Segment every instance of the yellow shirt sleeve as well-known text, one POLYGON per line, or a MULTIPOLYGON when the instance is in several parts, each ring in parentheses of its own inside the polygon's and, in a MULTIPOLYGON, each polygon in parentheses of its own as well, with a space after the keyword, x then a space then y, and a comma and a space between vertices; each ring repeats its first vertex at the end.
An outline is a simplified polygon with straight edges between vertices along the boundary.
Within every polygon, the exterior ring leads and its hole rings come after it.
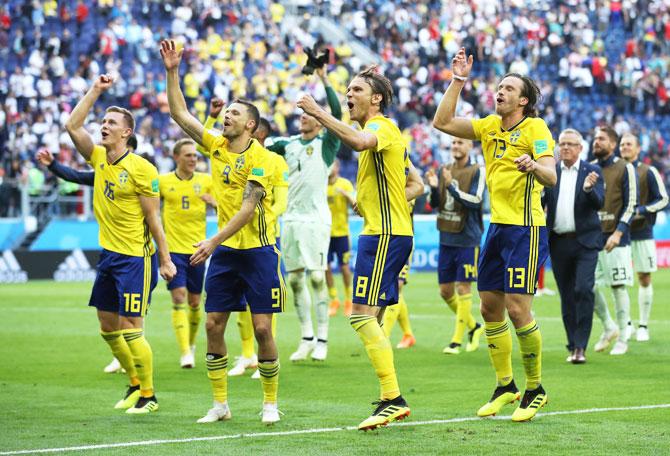
POLYGON ((255 154, 252 162, 251 163, 251 169, 246 180, 258 182, 262 186, 267 189, 272 180, 273 175, 274 173, 272 161, 268 151, 263 150, 262 153, 255 154))
POLYGON ((384 120, 373 120, 367 123, 363 131, 370 133, 376 136, 377 140, 377 146, 375 150, 377 152, 381 151, 389 147, 392 142, 392 137, 389 133, 389 127, 384 120))
POLYGON ((103 146, 95 145, 91 154, 87 161, 94 169, 102 159, 106 157, 106 152, 103 146))
POLYGON ((555 141, 553 139, 551 133, 546 124, 542 119, 534 119, 532 131, 532 142, 531 146, 533 154, 533 158, 536 159, 545 156, 554 156, 555 141))
POLYGON ((205 147, 207 154, 210 154, 213 148, 219 146, 221 141, 221 134, 217 130, 211 129, 205 129, 203 132, 202 142, 205 147))
POLYGON ((486 122, 486 118, 482 119, 471 119, 471 121, 475 136, 477 140, 481 140, 481 136, 482 130, 486 122))
POLYGON ((134 178, 135 178, 136 192, 137 194, 149 197, 159 197, 159 176, 156 168, 144 159, 138 160, 138 166, 134 178))
POLYGON ((207 174, 203 174, 202 179, 203 177, 203 193, 212 194, 213 189, 212 186, 212 180, 211 175, 207 174))
POLYGON ((353 193, 354 189, 352 184, 349 180, 345 179, 343 183, 343 190, 344 190, 348 193, 353 193))

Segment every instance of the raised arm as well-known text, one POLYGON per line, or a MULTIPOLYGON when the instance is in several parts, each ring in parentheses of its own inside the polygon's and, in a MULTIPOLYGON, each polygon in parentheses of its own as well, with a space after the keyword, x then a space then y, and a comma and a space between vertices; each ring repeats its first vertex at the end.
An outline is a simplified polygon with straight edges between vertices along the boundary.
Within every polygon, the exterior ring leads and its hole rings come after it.
POLYGON ((94 182, 94 171, 79 171, 64 165, 56 161, 50 151, 45 149, 38 152, 36 155, 37 160, 44 165, 56 176, 66 181, 84 185, 93 186, 94 182))
POLYGON ((196 244, 197 250, 190 258, 191 265, 195 265, 203 263, 213 253, 217 246, 224 242, 236 233, 252 220, 254 216, 256 206, 265 196, 265 189, 261 184, 255 181, 247 181, 243 196, 242 204, 240 209, 218 233, 211 238, 200 242, 196 244))
POLYGON ((203 141, 204 126, 189 112, 182 92, 180 87, 179 74, 179 67, 181 60, 183 49, 177 50, 175 40, 163 40, 160 44, 160 52, 167 74, 166 78, 167 84, 167 91, 170 115, 186 134, 199 144, 204 146, 203 141))
POLYGON ((86 160, 89 160, 94 148, 94 143, 91 136, 84 127, 84 123, 88 114, 101 94, 112 86, 114 82, 113 78, 107 74, 103 74, 98 77, 83 98, 77 103, 65 125, 65 127, 77 150, 86 160))
POLYGON ((471 55, 466 57, 465 49, 461 48, 452 60, 452 68, 453 78, 444 95, 435 113, 433 121, 433 127, 445 133, 458 137, 473 140, 477 139, 471 121, 465 118, 455 117, 456 107, 459 99, 460 93, 471 71, 473 63, 473 56, 471 55))
MULTIPOLYGON (((332 114, 336 119, 341 120, 342 116, 342 112, 341 105, 336 93, 330 84, 324 65, 324 67, 317 69, 316 72, 323 84, 326 92, 327 101, 332 114)), ((340 147, 340 141, 338 137, 329 130, 327 130, 323 140, 322 155, 325 163, 329 166, 333 163, 340 147)))
POLYGON ((334 135, 348 146, 357 151, 377 148, 377 139, 375 135, 364 131, 357 131, 353 129, 345 123, 339 120, 319 106, 310 95, 305 95, 298 101, 297 106, 307 113, 315 118, 334 135))
POLYGON ((139 195, 139 199, 145 219, 151 233, 156 242, 158 248, 159 264, 159 271, 164 280, 169 281, 176 275, 176 268, 171 259, 166 238, 160 219, 160 199, 157 197, 152 197, 139 195))

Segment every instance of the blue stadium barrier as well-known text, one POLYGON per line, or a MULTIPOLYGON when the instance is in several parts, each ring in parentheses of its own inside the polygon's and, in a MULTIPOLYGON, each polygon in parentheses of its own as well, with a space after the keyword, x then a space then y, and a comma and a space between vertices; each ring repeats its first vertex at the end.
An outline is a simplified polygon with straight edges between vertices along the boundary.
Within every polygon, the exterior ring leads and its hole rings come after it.
MULTIPOLYGON (((78 248, 84 250, 99 250, 98 237, 98 224, 94 221, 52 220, 32 245, 30 250, 37 251, 72 250, 78 248)), ((434 271, 437 267, 439 235, 436 228, 434 215, 416 215, 414 221, 415 236, 414 241, 414 252, 412 258, 412 269, 419 271, 434 271)), ((670 221, 665 213, 660 213, 654 231, 656 241, 670 240, 670 221)), ((350 225, 352 248, 352 264, 357 248, 357 239, 363 227, 363 220, 359 217, 350 217, 350 225)), ((212 236, 217 230, 215 218, 210 216, 207 225, 207 235, 212 236)), ((0 223, 0 245, 5 245, 7 240, 3 230, 4 225, 0 223)), ((485 233, 488 228, 488 216, 484 219, 485 233)), ((24 227, 19 223, 20 234, 24 227)))
POLYGON ((19 219, 0 219, 0 251, 13 248, 15 243, 20 240, 24 233, 24 222, 19 219))

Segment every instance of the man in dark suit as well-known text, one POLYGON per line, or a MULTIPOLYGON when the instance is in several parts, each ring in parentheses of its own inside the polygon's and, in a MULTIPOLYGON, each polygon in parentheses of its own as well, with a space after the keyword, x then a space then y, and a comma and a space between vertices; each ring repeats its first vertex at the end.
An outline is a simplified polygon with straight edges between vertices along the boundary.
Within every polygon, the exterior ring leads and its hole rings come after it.
POLYGON ((558 180, 556 186, 545 189, 545 203, 547 207, 547 227, 549 231, 549 243, 551 260, 554 274, 560 293, 563 320, 568 342, 567 348, 570 352, 567 361, 577 365, 586 362, 585 353, 592 327, 594 304, 594 283, 598 252, 603 248, 603 239, 598 211, 604 204, 604 186, 600 167, 579 159, 582 148, 582 136, 577 130, 567 129, 560 134, 558 143, 560 159, 556 166, 558 180))

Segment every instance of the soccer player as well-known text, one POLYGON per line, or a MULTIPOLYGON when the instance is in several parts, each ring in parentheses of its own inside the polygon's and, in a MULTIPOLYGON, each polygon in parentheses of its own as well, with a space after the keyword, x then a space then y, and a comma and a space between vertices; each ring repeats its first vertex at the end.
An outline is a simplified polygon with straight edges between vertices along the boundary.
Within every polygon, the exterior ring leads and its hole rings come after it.
POLYGON ((358 250, 354 276, 354 292, 352 313, 350 323, 362 340, 380 382, 381 396, 372 415, 359 424, 359 430, 374 429, 410 415, 410 409, 400 393, 394 365, 392 348, 377 319, 384 316, 379 310, 398 301, 397 279, 411 252, 413 233, 408 203, 423 192, 423 184, 419 176, 417 185, 407 185, 416 181, 418 174, 411 165, 400 130, 392 121, 383 115, 392 102, 392 86, 390 81, 373 67, 359 73, 349 84, 347 91, 347 101, 352 121, 358 122, 363 131, 357 131, 328 113, 317 104, 311 96, 304 94, 297 105, 351 148, 360 152, 357 179, 357 199, 355 209, 364 218, 364 227, 358 242, 358 250))
MULTIPOLYGON (((238 329, 240 334, 242 354, 235 357, 235 364, 228 372, 228 376, 239 376, 244 374, 247 368, 256 369, 251 378, 260 380, 260 373, 258 369, 258 359, 254 349, 254 337, 253 324, 250 310, 248 305, 244 311, 236 312, 238 329)), ((278 218, 286 210, 287 204, 288 182, 288 166, 283 158, 274 152, 269 155, 274 162, 276 171, 273 175, 272 196, 272 215, 275 220, 276 247, 280 250, 279 241, 280 226, 278 218)), ((223 107, 223 101, 215 98, 210 101, 210 113, 204 125, 205 130, 213 128, 223 107)), ((261 117, 258 128, 254 131, 253 136, 261 145, 265 140, 269 136, 271 129, 269 122, 261 117)), ((272 314, 272 326, 273 338, 276 334, 276 314, 272 314)), ((205 155, 209 153, 200 146, 199 151, 205 155)))
POLYGON ((593 142, 593 152, 596 158, 593 162, 601 167, 605 186, 605 201, 599 213, 604 240, 604 250, 599 252, 595 274, 596 282, 594 309, 603 325, 604 331, 594 348, 595 352, 602 352, 616 339, 610 355, 624 355, 627 351, 627 326, 630 319, 630 301, 627 288, 633 285, 632 259, 630 245, 630 224, 633 217, 638 196, 636 174, 633 165, 613 154, 618 142, 618 135, 611 126, 605 125, 596 129, 593 142), (602 287, 610 287, 613 293, 618 329, 610 315, 606 300, 602 291, 602 287))
POLYGON ((262 423, 271 424, 280 420, 277 404, 279 362, 277 349, 271 330, 272 314, 284 310, 285 288, 279 270, 279 254, 275 246, 274 227, 268 214, 271 210, 270 195, 273 166, 268 152, 251 136, 259 123, 260 113, 252 103, 242 100, 235 100, 225 109, 223 132, 215 135, 204 129, 203 125, 189 112, 179 85, 179 67, 183 50, 177 50, 174 41, 163 40, 160 51, 167 73, 167 91, 171 117, 195 141, 207 149, 211 158, 212 177, 217 206, 219 232, 209 239, 199 242, 190 262, 193 266, 202 263, 213 254, 207 273, 205 288, 207 295, 205 303, 207 340, 208 346, 206 362, 214 398, 213 407, 197 422, 206 423, 232 418, 227 401, 227 372, 228 358, 224 335, 231 311, 245 311, 247 302, 251 309, 255 335, 259 345, 258 363, 263 391, 262 423))
POLYGON ((497 376, 497 386, 490 400, 477 411, 478 416, 489 416, 497 414, 503 406, 518 399, 519 392, 513 380, 512 365, 512 335, 505 317, 506 310, 516 330, 526 376, 526 389, 521 403, 512 416, 513 421, 529 421, 548 400, 541 383, 542 340, 538 326, 531 311, 532 298, 536 290, 538 269, 543 265, 548 254, 546 224, 540 196, 543 186, 553 186, 556 182, 555 161, 553 155, 554 141, 544 121, 537 116, 536 105, 541 93, 531 78, 513 73, 505 75, 499 83, 495 99, 495 113, 482 119, 468 119, 454 116, 459 95, 471 71, 473 60, 462 47, 452 61, 453 78, 437 109, 433 122, 434 128, 457 137, 481 141, 486 167, 486 177, 491 199, 491 223, 479 261, 478 272, 478 286, 490 357, 497 376))
POLYGON ((641 149, 637 136, 630 134, 624 134, 620 142, 620 150, 622 158, 632 164, 636 171, 639 191, 639 199, 631 224, 631 244, 633 267, 638 276, 639 286, 638 294, 639 324, 636 334, 636 341, 649 341, 648 323, 653 299, 653 289, 651 281, 651 273, 657 271, 657 263, 656 246, 653 237, 653 229, 656 219, 656 214, 668 205, 668 194, 662 179, 657 169, 653 166, 642 163, 639 159, 641 149))
POLYGON ((143 335, 144 320, 157 279, 155 247, 152 241, 152 235, 157 244, 161 276, 169 282, 177 272, 170 258, 168 247, 160 220, 157 169, 142 158, 126 150, 126 142, 133 132, 135 124, 133 115, 126 109, 114 106, 107 108, 101 127, 102 144, 96 145, 84 126, 84 121, 100 95, 115 83, 109 75, 103 74, 96 79, 90 89, 74 108, 66 124, 66 128, 77 150, 95 170, 93 210, 100 227, 99 241, 103 249, 97 267, 97 275, 88 305, 96 307, 102 335, 130 379, 130 385, 124 398, 114 406, 118 409, 126 409, 126 413, 145 414, 158 410, 158 402, 154 393, 153 376, 153 356, 150 345, 143 335))
POLYGON ((189 263, 189 257, 196 251, 194 244, 206 237, 206 216, 207 204, 216 207, 216 202, 212 196, 212 180, 210 175, 195 171, 197 156, 195 142, 189 138, 182 138, 173 145, 173 157, 176 164, 176 170, 159 176, 159 188, 163 203, 162 214, 171 258, 177 269, 177 274, 167 285, 173 303, 172 323, 181 355, 180 364, 182 368, 194 368, 195 339, 201 318, 200 305, 205 269, 204 264, 192 267, 189 263))
MULTIPOLYGON (((293 292, 296 311, 300 322, 302 338, 296 351, 289 357, 293 362, 305 360, 311 353, 312 360, 321 361, 326 360, 329 318, 325 275, 331 227, 331 215, 328 208, 327 193, 329 170, 340 147, 339 138, 328 131, 323 134, 321 125, 306 112, 300 116, 300 135, 287 138, 270 138, 265 142, 268 149, 283 156, 289 167, 288 207, 283 216, 282 251, 288 275, 288 280, 293 292), (317 321, 316 341, 311 314, 311 301, 305 271, 308 271, 309 281, 316 301, 315 310, 317 321)), ((329 107, 334 117, 341 119, 341 106, 336 94, 330 84, 324 67, 315 70, 325 88, 329 107)))
POLYGON ((351 315, 352 303, 352 277, 350 265, 351 254, 350 249, 348 210, 355 202, 353 183, 339 175, 340 164, 337 158, 332 165, 328 181, 327 198, 332 220, 327 263, 326 280, 330 299, 329 316, 336 315, 340 305, 330 264, 336 259, 341 272, 344 288, 344 313, 347 317, 351 315))
POLYGON ((469 158, 473 145, 471 140, 453 137, 451 145, 452 164, 441 167, 439 177, 432 169, 426 174, 431 188, 430 205, 438 210, 437 221, 437 228, 440 233, 440 248, 438 258, 438 279, 441 296, 456 316, 456 324, 450 344, 443 349, 444 354, 459 354, 466 327, 468 331, 468 342, 465 350, 470 353, 478 348, 480 336, 484 328, 476 322, 471 312, 472 302, 471 284, 477 280, 477 266, 483 226, 481 205, 485 186, 485 171, 469 158))

